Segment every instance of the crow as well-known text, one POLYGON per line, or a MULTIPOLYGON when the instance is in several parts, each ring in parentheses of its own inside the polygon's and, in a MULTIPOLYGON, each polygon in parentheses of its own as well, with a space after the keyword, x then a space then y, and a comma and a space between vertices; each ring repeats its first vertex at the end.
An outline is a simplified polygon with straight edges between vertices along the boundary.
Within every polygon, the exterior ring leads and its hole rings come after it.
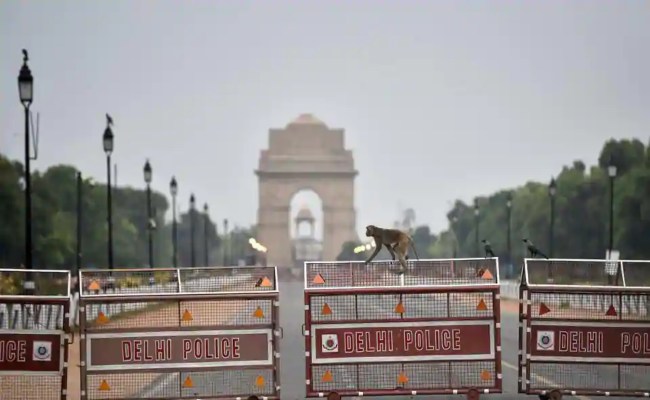
POLYGON ((490 244, 487 240, 483 239, 481 242, 484 244, 485 256, 486 258, 491 257, 496 257, 492 249, 490 244))
POLYGON ((523 241, 527 246, 527 250, 528 250, 531 257, 535 257, 540 256, 549 259, 548 257, 537 248, 534 245, 531 241, 524 237, 523 241))
POLYGON ((113 124, 113 120, 109 114, 107 112, 106 116, 107 120, 107 124, 108 126, 112 126, 113 124))

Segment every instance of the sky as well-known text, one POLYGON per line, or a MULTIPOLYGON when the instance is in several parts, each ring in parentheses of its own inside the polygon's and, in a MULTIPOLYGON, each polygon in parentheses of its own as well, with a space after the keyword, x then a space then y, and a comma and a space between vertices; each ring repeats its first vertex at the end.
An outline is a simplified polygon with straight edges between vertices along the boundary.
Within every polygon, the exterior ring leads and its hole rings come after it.
POLYGON ((546 182, 577 158, 593 166, 604 142, 611 138, 638 138, 648 143, 650 129, 650 1, 517 1, 299 0, 220 1, 120 0, 104 1, 1 0, 0 5, 0 153, 23 160, 23 114, 15 83, 22 61, 21 48, 28 49, 35 82, 34 111, 40 114, 39 155, 32 167, 41 170, 58 163, 74 164, 85 175, 105 183, 106 165, 101 141, 107 111, 114 118, 115 150, 119 185, 144 187, 142 167, 148 157, 153 167, 153 188, 167 195, 172 174, 179 182, 179 207, 186 208, 192 191, 200 204, 208 202, 212 218, 241 226, 255 224, 258 204, 257 178, 254 174, 260 151, 268 147, 268 129, 282 128, 301 113, 311 113, 331 127, 345 129, 345 146, 353 151, 356 166, 355 205, 360 236, 366 224, 391 225, 403 208, 415 208, 417 224, 429 224, 434 232, 447 228, 446 214, 455 199, 471 202, 475 196, 521 185, 530 180, 546 182))

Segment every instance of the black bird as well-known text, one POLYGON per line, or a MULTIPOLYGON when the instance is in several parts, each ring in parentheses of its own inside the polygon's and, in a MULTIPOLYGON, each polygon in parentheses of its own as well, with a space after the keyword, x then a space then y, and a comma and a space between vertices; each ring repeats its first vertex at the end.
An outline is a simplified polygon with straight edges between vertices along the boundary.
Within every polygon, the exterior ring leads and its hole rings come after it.
POLYGON ((107 124, 108 126, 112 126, 113 125, 113 121, 110 115, 107 112, 106 116, 107 120, 107 124))
POLYGON ((524 238, 523 241, 527 246, 527 250, 528 250, 531 257, 535 257, 540 256, 549 259, 548 257, 537 248, 535 247, 533 243, 526 238, 524 238))
POLYGON ((491 257, 496 257, 492 249, 490 243, 486 240, 484 239, 480 241, 484 244, 485 256, 486 258, 491 257))
POLYGON ((28 53, 26 49, 22 49, 23 57, 23 61, 26 62, 28 61, 28 53))

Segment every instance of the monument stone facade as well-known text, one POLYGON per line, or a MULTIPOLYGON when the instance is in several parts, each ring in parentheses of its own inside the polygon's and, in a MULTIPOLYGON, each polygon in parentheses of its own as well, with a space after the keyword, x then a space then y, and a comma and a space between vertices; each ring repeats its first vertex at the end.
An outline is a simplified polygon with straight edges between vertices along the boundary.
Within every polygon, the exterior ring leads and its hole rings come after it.
POLYGON ((352 152, 344 147, 344 129, 331 128, 311 114, 302 114, 283 129, 269 129, 269 148, 261 152, 258 168, 255 172, 259 183, 259 201, 257 221, 257 229, 258 241, 267 247, 267 264, 282 267, 293 267, 292 252, 292 241, 290 237, 290 208, 292 197, 298 192, 306 189, 314 191, 320 197, 323 207, 323 238, 322 261, 333 261, 339 253, 344 242, 352 240, 358 241, 356 230, 356 212, 354 208, 354 180, 358 173, 355 169, 352 152))

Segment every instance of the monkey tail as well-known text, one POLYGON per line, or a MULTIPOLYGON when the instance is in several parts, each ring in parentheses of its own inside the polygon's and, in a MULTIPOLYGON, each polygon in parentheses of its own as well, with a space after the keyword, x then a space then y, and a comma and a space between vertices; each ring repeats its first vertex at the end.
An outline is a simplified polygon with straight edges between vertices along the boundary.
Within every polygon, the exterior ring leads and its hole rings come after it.
POLYGON ((409 237, 409 242, 411 246, 411 248, 412 248, 417 259, 419 260, 419 257, 417 253, 416 249, 414 245, 414 241, 410 238, 409 237))

